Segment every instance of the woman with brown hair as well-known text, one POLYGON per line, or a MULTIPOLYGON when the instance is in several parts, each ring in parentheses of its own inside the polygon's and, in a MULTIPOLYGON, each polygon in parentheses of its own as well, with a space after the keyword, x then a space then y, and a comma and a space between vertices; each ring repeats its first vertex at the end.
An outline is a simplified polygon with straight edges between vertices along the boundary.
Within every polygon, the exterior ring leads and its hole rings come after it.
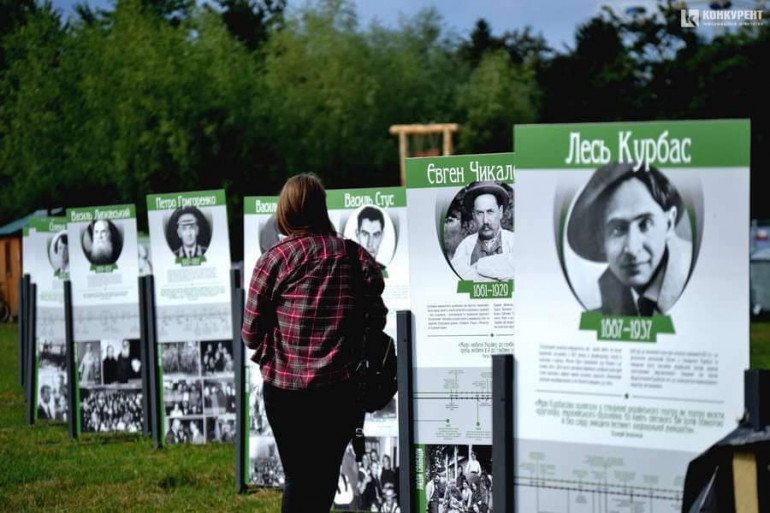
POLYGON ((256 352, 252 358, 259 365, 264 381, 264 398, 266 413, 273 431, 286 476, 282 507, 282 513, 328 513, 333 501, 342 457, 361 415, 354 378, 361 354, 361 341, 345 334, 354 331, 352 315, 355 302, 364 302, 367 325, 380 330, 384 327, 387 311, 381 299, 384 283, 381 268, 364 249, 357 245, 355 254, 348 257, 344 239, 337 234, 328 216, 324 188, 314 174, 302 174, 289 179, 283 187, 278 202, 276 218, 280 231, 287 236, 262 255, 256 264, 249 289, 242 331, 244 343, 256 352), (352 265, 360 265, 363 284, 359 284, 360 297, 355 297, 352 265))

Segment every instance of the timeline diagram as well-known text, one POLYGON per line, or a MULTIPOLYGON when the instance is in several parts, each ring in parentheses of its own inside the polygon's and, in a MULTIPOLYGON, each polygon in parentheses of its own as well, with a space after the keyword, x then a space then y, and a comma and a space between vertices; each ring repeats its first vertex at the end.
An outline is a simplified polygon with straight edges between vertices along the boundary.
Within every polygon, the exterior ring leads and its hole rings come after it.
POLYGON ((159 308, 157 322, 158 340, 162 342, 167 341, 190 340, 217 340, 230 339, 232 335, 232 327, 231 310, 229 304, 210 304, 208 305, 184 306, 166 306, 159 308))
POLYGON ((491 409, 491 391, 492 381, 491 368, 439 368, 420 368, 416 376, 415 390, 414 394, 416 434, 421 443, 429 444, 440 443, 490 443, 492 426, 491 409))
POLYGON ((516 449, 516 473, 515 478, 517 510, 535 513, 672 513, 681 511, 684 476, 688 463, 695 455, 689 453, 587 444, 525 440, 519 440, 516 449), (680 465, 669 465, 673 461, 680 461, 680 465))

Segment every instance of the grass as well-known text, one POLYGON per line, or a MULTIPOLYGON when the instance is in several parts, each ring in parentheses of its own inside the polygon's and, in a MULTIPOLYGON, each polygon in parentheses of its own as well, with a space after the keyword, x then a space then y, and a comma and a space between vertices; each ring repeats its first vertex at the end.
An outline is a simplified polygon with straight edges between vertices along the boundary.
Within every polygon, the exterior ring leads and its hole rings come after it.
MULTIPOLYGON (((280 494, 262 489, 246 495, 237 495, 234 490, 234 467, 235 451, 233 445, 179 446, 154 451, 150 441, 133 435, 85 435, 77 442, 69 439, 66 426, 42 423, 32 426, 25 425, 25 406, 17 376, 17 337, 15 325, 0 325, 0 354, 5 355, 0 361, 0 511, 30 511, 44 508, 51 511, 143 511, 148 510, 179 511, 235 511, 278 512, 280 508, 280 494)), ((751 326, 751 368, 770 369, 770 323, 756 323, 751 326)))
POLYGON ((259 490, 242 496, 235 492, 235 449, 233 444, 214 444, 202 446, 178 446, 154 451, 150 440, 132 435, 83 435, 79 442, 69 439, 66 425, 39 423, 33 426, 26 425, 25 406, 17 375, 17 334, 15 325, 0 325, 0 390, 0 511, 29 511, 43 509, 54 511, 145 511, 149 510, 176 511, 246 511, 272 513, 280 511, 280 494, 273 491, 259 490))

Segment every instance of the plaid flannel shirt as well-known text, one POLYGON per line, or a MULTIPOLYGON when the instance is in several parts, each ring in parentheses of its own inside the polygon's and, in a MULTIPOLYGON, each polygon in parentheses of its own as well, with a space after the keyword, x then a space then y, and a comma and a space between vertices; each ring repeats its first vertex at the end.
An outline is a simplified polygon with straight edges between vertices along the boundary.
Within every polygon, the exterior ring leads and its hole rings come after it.
MULTIPOLYGON (((351 265, 346 255, 344 239, 336 235, 287 237, 262 255, 256 264, 249 289, 241 336, 248 347, 255 350, 252 360, 260 365, 264 380, 276 387, 286 389, 304 389, 334 384, 350 380, 361 357, 361 347, 345 335, 355 301, 351 265)), ((362 247, 357 246, 364 281, 360 290, 368 307, 368 326, 377 329, 384 329, 387 311, 381 297, 384 286, 381 266, 362 247)))

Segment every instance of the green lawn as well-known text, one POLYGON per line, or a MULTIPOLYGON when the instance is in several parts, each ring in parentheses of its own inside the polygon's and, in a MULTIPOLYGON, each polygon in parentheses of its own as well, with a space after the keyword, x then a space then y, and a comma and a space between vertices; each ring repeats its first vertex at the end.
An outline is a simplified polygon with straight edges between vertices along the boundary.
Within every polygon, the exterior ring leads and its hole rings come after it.
POLYGON ((150 441, 133 435, 84 435, 78 443, 69 439, 66 426, 51 424, 25 425, 25 407, 17 375, 17 334, 15 325, 0 325, 0 388, 0 511, 25 511, 45 508, 52 511, 123 511, 131 510, 194 511, 237 511, 278 512, 280 508, 280 494, 261 490, 243 496, 235 493, 234 445, 183 446, 154 450, 150 441))
MULTIPOLYGON (((150 441, 133 436, 119 435, 106 436, 84 435, 79 442, 70 441, 65 425, 42 424, 25 426, 25 409, 21 389, 17 384, 17 337, 15 325, 0 325, 0 354, 5 355, 0 361, 0 511, 23 511, 41 508, 59 511, 115 511, 161 509, 165 511, 240 511, 279 512, 281 495, 273 492, 259 491, 241 496, 234 492, 234 445, 184 446, 153 450, 150 441)), ((770 322, 751 326, 751 367, 756 368, 770 368, 770 322)))

